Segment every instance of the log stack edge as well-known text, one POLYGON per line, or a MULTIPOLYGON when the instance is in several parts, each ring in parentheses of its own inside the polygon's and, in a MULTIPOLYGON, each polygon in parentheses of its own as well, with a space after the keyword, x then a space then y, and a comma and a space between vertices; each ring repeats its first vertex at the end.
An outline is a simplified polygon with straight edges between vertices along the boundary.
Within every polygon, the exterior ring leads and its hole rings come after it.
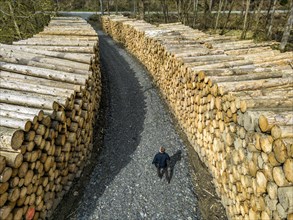
POLYGON ((255 43, 250 40, 237 40, 232 37, 216 35, 209 35, 200 31, 192 29, 179 23, 165 24, 155 26, 140 20, 131 19, 121 16, 102 16, 101 20, 104 30, 117 41, 121 43, 143 63, 150 72, 153 80, 160 90, 167 102, 171 111, 201 159, 205 163, 213 177, 216 190, 224 205, 229 219, 293 219, 293 80, 293 52, 282 53, 271 49, 272 42, 255 43))
POLYGON ((80 18, 64 17, 57 17, 52 19, 50 23, 43 31, 29 39, 14 42, 14 45, 0 45, 0 88, 1 92, 0 99, 0 219, 45 219, 50 217, 64 195, 70 188, 75 177, 79 177, 91 153, 93 146, 93 127, 101 96, 101 78, 99 66, 99 57, 98 36, 91 26, 84 20, 80 18))

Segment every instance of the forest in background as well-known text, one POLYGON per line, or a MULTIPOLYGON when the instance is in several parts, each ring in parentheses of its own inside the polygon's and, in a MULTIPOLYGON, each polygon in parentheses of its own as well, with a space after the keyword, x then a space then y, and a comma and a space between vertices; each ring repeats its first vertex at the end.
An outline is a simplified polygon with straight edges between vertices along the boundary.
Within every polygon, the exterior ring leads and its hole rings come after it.
POLYGON ((258 41, 273 40, 280 42, 280 49, 293 51, 293 34, 291 33, 293 20, 293 0, 16 0, 1 0, 0 9, 0 39, 2 43, 29 37, 31 33, 37 33, 42 26, 48 22, 48 16, 44 15, 43 11, 96 11, 106 14, 123 12, 125 15, 142 19, 154 24, 176 22, 181 22, 186 25, 211 33, 223 34, 236 36, 242 39, 253 39, 258 41))
POLYGON ((40 32, 44 27, 50 20, 50 14, 44 12, 54 11, 56 5, 53 0, 0 0, 0 43, 11 43, 18 40, 27 38, 32 36, 32 34, 40 32))

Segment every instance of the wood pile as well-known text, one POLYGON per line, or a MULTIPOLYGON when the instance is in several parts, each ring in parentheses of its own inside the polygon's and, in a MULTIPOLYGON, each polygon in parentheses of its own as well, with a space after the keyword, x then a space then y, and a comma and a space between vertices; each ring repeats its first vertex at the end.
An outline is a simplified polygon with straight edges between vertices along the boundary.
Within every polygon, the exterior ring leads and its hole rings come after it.
POLYGON ((11 45, 0 45, 0 146, 0 219, 44 219, 50 217, 52 213, 64 195, 69 189, 75 177, 79 177, 93 149, 93 127, 99 105, 101 93, 101 79, 99 65, 99 56, 98 37, 96 33, 86 21, 80 18, 63 17, 55 17, 42 32, 29 39, 19 41, 11 45))
POLYGON ((102 24, 105 31, 115 39, 120 42, 146 66, 167 102, 172 112, 194 148, 213 176, 216 190, 226 208, 228 219, 293 219, 293 68, 293 52, 282 53, 271 49, 272 42, 255 43, 250 40, 237 40, 231 37, 216 35, 209 35, 198 30, 194 30, 179 23, 165 24, 155 26, 142 21, 128 19, 122 16, 102 16, 102 24))

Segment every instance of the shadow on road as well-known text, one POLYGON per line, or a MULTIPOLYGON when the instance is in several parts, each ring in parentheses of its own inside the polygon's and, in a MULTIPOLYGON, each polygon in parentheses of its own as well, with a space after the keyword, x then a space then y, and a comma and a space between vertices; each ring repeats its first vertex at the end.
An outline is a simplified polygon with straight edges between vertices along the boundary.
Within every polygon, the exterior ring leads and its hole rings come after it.
POLYGON ((177 162, 181 160, 181 156, 182 152, 181 150, 177 150, 177 152, 170 157, 170 161, 169 168, 170 169, 169 182, 170 182, 172 178, 174 173, 174 169, 177 162))
POLYGON ((103 112, 98 119, 98 123, 103 120, 102 127, 96 128, 94 132, 94 140, 102 133, 101 141, 94 143, 93 155, 87 166, 86 166, 80 179, 75 181, 69 193, 68 192, 55 212, 52 219, 80 219, 77 209, 84 209, 84 205, 80 205, 86 202, 86 211, 94 211, 99 197, 101 196, 117 175, 131 160, 131 156, 140 142, 146 112, 145 107, 145 97, 141 86, 135 76, 134 71, 123 57, 118 53, 118 46, 109 43, 110 38, 102 34, 99 37, 101 70, 102 76, 102 86, 103 88, 102 101, 99 112, 103 112))

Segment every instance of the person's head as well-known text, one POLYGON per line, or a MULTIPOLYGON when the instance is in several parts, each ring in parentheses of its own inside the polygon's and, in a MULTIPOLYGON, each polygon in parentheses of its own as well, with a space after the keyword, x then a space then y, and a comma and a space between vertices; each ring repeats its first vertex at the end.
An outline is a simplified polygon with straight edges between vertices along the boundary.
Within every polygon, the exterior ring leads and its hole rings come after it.
POLYGON ((164 147, 160 147, 160 153, 164 153, 165 152, 165 148, 164 147))

